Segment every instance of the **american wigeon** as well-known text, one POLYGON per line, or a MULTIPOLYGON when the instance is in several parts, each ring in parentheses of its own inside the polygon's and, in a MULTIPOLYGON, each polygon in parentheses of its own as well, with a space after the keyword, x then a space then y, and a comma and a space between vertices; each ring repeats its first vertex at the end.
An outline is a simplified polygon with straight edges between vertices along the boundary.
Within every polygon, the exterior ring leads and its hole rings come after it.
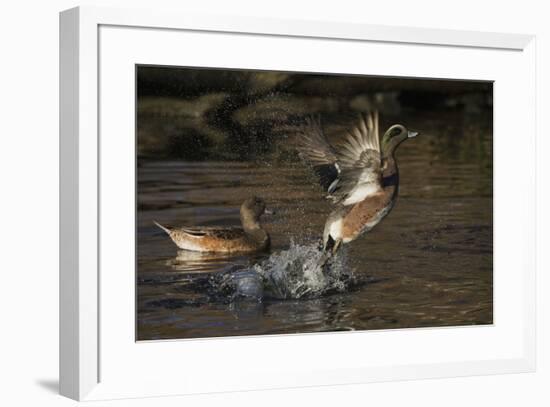
POLYGON ((393 208, 398 195, 399 177, 398 169, 394 154, 398 146, 409 138, 415 137, 418 133, 409 130, 400 124, 392 125, 384 134, 380 143, 379 134, 378 111, 360 116, 358 124, 346 134, 341 142, 333 146, 328 143, 321 126, 319 119, 308 119, 299 132, 299 137, 297 146, 301 156, 312 165, 320 180, 321 185, 326 189, 328 198, 337 206, 330 214, 325 224, 323 239, 324 250, 335 253, 342 243, 348 243, 374 228, 393 208))
POLYGON ((153 222, 168 234, 172 240, 180 249, 203 252, 222 252, 226 253, 239 252, 250 252, 264 250, 270 247, 270 236, 261 226, 259 221, 261 216, 265 213, 272 213, 267 210, 263 199, 256 197, 248 198, 241 206, 240 213, 242 228, 236 227, 182 227, 172 228, 163 226, 156 222, 153 222))

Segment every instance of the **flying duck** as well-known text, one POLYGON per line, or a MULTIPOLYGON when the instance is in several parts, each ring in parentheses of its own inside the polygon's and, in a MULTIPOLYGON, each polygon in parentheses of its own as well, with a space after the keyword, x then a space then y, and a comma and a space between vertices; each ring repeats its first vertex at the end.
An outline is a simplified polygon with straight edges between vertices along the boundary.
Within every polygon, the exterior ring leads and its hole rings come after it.
POLYGON ((399 124, 392 125, 384 134, 380 143, 379 134, 378 111, 359 116, 358 124, 347 132, 339 144, 330 145, 323 132, 319 119, 309 118, 299 131, 298 150, 303 159, 313 166, 314 170, 319 177, 320 183, 327 192, 326 197, 334 203, 335 208, 330 214, 325 224, 323 236, 323 250, 335 253, 342 243, 348 243, 374 228, 392 209, 397 199, 399 182, 399 175, 395 155, 396 148, 404 141, 418 134, 399 124))
POLYGON ((166 227, 156 222, 153 222, 169 235, 172 240, 180 249, 203 252, 222 252, 226 253, 241 252, 251 252, 264 250, 270 247, 270 236, 261 226, 259 220, 264 213, 269 214, 273 212, 267 210, 263 199, 256 197, 251 197, 242 204, 240 210, 240 215, 242 228, 236 227, 180 227, 174 228, 166 227))

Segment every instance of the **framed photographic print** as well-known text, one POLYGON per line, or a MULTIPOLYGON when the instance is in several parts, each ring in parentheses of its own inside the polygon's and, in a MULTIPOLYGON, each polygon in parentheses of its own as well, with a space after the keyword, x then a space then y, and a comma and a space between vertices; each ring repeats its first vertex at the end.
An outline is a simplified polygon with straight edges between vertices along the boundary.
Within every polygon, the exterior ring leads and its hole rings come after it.
POLYGON ((534 370, 534 201, 535 111, 534 40, 531 36, 362 25, 165 13, 84 7, 60 13, 61 157, 60 386, 63 395, 80 400, 186 394, 527 371, 534 370))

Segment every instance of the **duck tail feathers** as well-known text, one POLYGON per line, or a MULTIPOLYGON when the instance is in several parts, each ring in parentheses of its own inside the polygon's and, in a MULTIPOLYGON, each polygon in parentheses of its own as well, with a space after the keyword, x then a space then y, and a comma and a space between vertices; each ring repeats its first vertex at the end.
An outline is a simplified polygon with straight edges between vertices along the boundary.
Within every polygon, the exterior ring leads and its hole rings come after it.
POLYGON ((153 223, 169 235, 171 234, 171 230, 168 228, 162 225, 155 221, 153 221, 153 223))

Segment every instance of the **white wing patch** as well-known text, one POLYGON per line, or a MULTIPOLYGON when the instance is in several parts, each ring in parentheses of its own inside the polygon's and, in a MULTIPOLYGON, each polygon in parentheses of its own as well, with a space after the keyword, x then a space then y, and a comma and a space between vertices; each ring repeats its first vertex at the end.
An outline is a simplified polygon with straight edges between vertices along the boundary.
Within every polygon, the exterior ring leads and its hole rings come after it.
POLYGON ((343 201, 343 205, 348 206, 362 201, 367 197, 375 194, 381 190, 379 184, 373 183, 367 184, 360 184, 355 187, 350 193, 347 198, 343 201))

